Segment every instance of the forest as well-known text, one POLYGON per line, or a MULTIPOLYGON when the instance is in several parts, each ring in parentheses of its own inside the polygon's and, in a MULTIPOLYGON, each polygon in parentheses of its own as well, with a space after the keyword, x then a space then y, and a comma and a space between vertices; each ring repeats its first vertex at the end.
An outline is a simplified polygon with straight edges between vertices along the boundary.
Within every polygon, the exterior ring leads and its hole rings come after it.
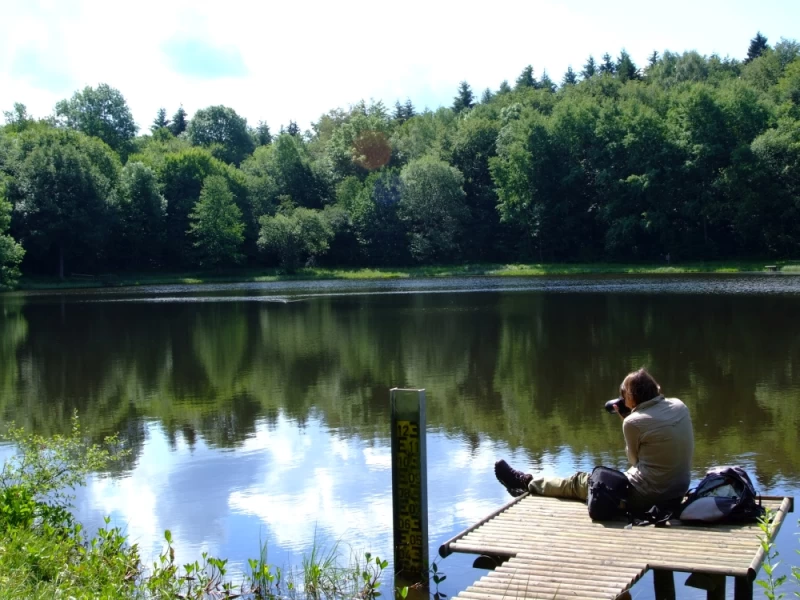
POLYGON ((265 121, 250 124, 230 106, 209 106, 190 116, 182 107, 158 110, 148 131, 139 131, 122 92, 105 84, 88 87, 57 103, 51 115, 34 119, 21 102, 7 112, 0 133, 0 285, 13 286, 21 273, 50 276, 201 269, 222 270, 238 265, 273 267, 289 273, 305 266, 384 266, 516 262, 715 260, 749 257, 796 257, 800 248, 800 43, 784 38, 773 44, 759 32, 750 42, 742 59, 688 52, 654 51, 645 65, 637 65, 623 48, 615 58, 609 52, 556 79, 528 64, 516 79, 479 93, 463 80, 450 107, 420 110, 409 100, 360 102, 324 113, 304 133, 294 121, 274 132, 265 121))

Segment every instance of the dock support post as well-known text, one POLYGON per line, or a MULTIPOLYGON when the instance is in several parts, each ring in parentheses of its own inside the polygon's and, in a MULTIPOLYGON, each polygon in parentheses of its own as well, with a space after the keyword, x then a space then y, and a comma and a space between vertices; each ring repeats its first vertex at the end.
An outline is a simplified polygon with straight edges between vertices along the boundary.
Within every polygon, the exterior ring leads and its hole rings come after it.
POLYGON ((753 583, 748 577, 736 577, 734 587, 734 600, 753 600, 753 583))
POLYGON ((655 600, 676 600, 676 595, 674 579, 674 575, 672 571, 664 570, 653 570, 654 578, 655 600))
POLYGON ((391 408, 391 430, 393 520, 394 542, 394 568, 397 580, 413 585, 421 582, 427 588, 429 576, 427 497, 426 432, 425 389, 402 389, 394 388, 390 390, 391 408))

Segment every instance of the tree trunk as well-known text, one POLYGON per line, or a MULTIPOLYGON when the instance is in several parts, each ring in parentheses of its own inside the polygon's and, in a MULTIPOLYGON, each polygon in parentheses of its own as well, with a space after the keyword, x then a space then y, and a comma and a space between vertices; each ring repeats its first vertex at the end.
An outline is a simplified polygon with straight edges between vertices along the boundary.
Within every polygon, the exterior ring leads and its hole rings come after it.
POLYGON ((59 276, 60 280, 64 281, 64 255, 63 246, 59 245, 59 276))

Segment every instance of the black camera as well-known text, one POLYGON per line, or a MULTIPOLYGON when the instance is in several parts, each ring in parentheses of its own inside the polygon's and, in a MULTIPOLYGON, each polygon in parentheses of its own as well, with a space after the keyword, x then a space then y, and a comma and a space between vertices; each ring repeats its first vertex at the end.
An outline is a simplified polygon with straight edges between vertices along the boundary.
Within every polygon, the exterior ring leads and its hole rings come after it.
POLYGON ((619 408, 619 412, 623 417, 628 415, 631 411, 625 404, 623 397, 618 397, 620 398, 612 399, 605 403, 604 407, 607 412, 612 414, 615 412, 614 408, 615 404, 619 408))

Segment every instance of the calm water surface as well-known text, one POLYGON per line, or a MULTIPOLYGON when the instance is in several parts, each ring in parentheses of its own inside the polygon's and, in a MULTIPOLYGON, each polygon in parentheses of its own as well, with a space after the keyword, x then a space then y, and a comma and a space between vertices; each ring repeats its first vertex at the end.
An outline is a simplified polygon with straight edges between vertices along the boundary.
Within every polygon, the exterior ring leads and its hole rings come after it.
MULTIPOLYGON (((763 493, 800 495, 800 276, 622 277, 506 279, 488 278, 341 283, 331 282, 182 286, 0 296, 0 404, 3 421, 14 420, 46 434, 64 431, 74 408, 93 435, 118 432, 133 453, 113 474, 94 477, 78 497, 79 517, 91 528, 109 514, 148 555, 161 549, 163 529, 172 529, 181 562, 207 551, 241 567, 266 542, 271 563, 296 566, 315 540, 391 557, 391 495, 388 389, 395 386, 425 387, 428 400, 429 526, 432 558, 438 545, 509 499, 493 478, 492 465, 500 456, 526 470, 563 475, 599 464, 626 467, 620 422, 601 411, 603 402, 615 395, 624 373, 646 364, 669 395, 681 397, 692 410, 697 444, 693 477, 700 479, 708 465, 735 463, 746 467, 763 493)), ((455 594, 483 574, 470 567, 472 558, 454 555, 439 564, 448 577, 442 591, 455 594)), ((798 564, 797 513, 786 522, 777 544, 784 560, 798 564)), ((639 597, 653 596, 647 580, 634 589, 639 597)))

